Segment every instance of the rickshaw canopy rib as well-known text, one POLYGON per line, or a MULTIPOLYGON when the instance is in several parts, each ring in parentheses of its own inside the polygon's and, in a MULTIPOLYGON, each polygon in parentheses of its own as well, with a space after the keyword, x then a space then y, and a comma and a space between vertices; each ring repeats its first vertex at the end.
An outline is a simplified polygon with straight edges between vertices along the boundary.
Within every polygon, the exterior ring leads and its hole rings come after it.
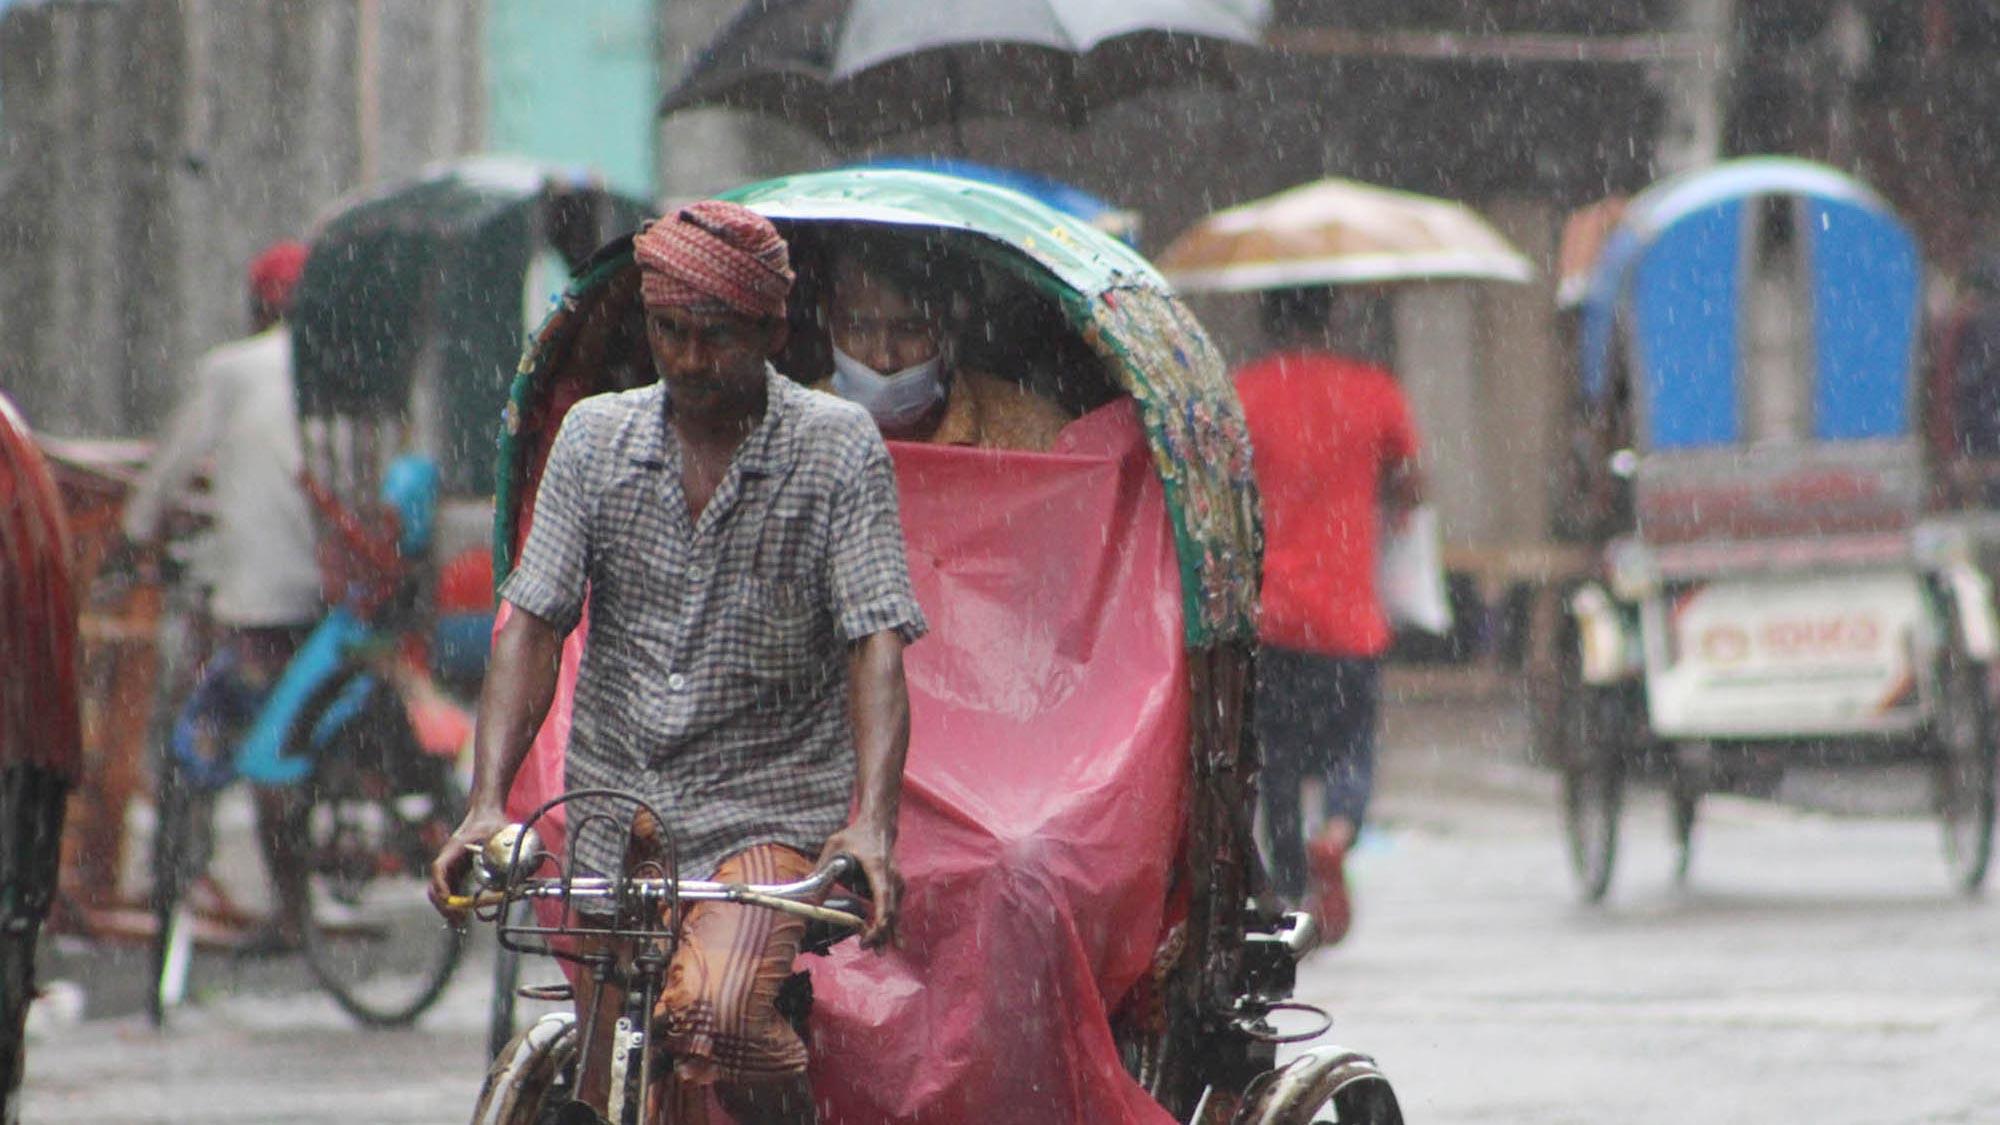
MULTIPOLYGON (((1134 250, 1086 223, 1003 187, 927 172, 896 169, 848 169, 769 179, 725 194, 779 223, 847 222, 952 232, 965 236, 959 245, 986 263, 1019 278, 1057 302, 1110 374, 1138 402, 1155 468, 1165 488, 1181 572, 1186 641, 1193 648, 1254 639, 1261 538, 1247 427, 1221 355, 1155 268, 1134 250)), ((509 397, 496 489, 495 575, 502 580, 511 569, 523 482, 518 445, 523 419, 540 406, 548 369, 556 365, 581 322, 580 310, 596 291, 632 265, 629 240, 620 240, 582 268, 525 353, 509 397)))

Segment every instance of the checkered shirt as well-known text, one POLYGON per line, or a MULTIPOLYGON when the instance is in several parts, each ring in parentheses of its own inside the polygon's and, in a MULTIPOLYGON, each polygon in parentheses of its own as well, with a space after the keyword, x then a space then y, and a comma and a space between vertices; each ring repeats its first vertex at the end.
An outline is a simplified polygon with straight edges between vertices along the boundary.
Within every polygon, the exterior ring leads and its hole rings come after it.
MULTIPOLYGON (((510 603, 567 633, 579 623, 588 589, 590 624, 574 704, 566 762, 567 788, 606 787, 635 791, 658 807, 674 835, 683 877, 706 878, 725 858, 758 843, 777 842, 814 854, 845 821, 854 778, 854 750, 847 708, 847 644, 888 629, 913 642, 927 628, 910 586, 892 465, 871 417, 857 406, 799 386, 772 371, 766 416, 741 447, 698 521, 691 520, 681 482, 681 451, 667 420, 663 385, 582 400, 568 413, 549 455, 520 562, 500 591, 510 603)), ((579 867, 602 873, 621 869, 624 837, 601 827, 576 828, 611 806, 579 801, 570 807, 571 851, 579 867)))

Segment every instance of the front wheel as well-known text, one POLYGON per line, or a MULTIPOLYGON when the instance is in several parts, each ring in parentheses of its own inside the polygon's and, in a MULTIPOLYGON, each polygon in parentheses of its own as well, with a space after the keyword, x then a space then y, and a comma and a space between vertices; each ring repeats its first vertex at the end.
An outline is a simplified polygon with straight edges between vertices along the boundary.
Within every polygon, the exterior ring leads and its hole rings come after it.
POLYGON ((568 1013, 555 1013, 545 1016, 506 1044, 493 1060, 471 1119, 474 1125, 542 1125, 544 1109, 569 1102, 579 1046, 574 1017, 568 1013))
POLYGON ((1670 809, 1670 825, 1676 850, 1673 874, 1676 885, 1685 886, 1690 876, 1694 833, 1698 818, 1701 790, 1686 782, 1676 780, 1669 793, 1670 809))
POLYGON ((1945 854, 1952 881, 1965 894, 1977 893, 1985 880, 1994 843, 1996 807, 1996 769, 1995 720, 1990 681, 1991 665, 1964 654, 1954 643, 1939 660, 1936 712, 1932 730, 1935 747, 1934 789, 1945 854))
POLYGON ((1565 833, 1570 865, 1583 901, 1599 903, 1607 893, 1616 861, 1625 782, 1625 766, 1617 713, 1619 702, 1613 691, 1570 680, 1563 684, 1558 731, 1563 772, 1562 793, 1565 833))
POLYGON ((1402 1125, 1403 1117, 1391 1084, 1368 1055, 1330 1045, 1310 1048, 1275 1071, 1265 1073, 1252 1082, 1239 1109, 1232 1119, 1232 1125, 1379 1125, 1402 1125))
POLYGON ((153 925, 146 1008, 149 1020, 155 1028, 164 1026, 169 1012, 184 1000, 193 960, 193 917, 186 901, 187 891, 203 866, 196 829, 198 799, 169 752, 161 757, 156 800, 156 820, 153 843, 151 905, 153 925))

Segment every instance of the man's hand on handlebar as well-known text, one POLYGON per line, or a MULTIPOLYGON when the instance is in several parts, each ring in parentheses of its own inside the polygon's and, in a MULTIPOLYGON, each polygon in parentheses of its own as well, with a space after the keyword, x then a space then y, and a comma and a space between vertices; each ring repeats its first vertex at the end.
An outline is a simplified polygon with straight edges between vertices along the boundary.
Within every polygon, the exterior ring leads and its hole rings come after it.
POLYGON ((874 907, 873 916, 861 935, 862 946, 871 950, 896 944, 896 926, 898 922, 902 881, 893 861, 894 829, 856 822, 843 829, 828 840, 819 857, 819 865, 825 865, 834 857, 844 853, 856 861, 869 885, 874 907))
POLYGON ((433 905, 445 918, 457 925, 465 920, 466 910, 449 903, 455 888, 463 884, 479 849, 486 840, 509 823, 501 809, 472 809, 453 832, 431 865, 429 895, 433 905))

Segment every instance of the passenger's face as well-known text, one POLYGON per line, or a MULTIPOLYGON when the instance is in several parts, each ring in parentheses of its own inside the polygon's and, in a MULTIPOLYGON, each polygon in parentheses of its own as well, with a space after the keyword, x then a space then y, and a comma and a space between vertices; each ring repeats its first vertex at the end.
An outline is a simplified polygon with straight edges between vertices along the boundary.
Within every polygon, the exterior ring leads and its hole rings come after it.
POLYGON ((764 385, 766 361, 784 345, 784 322, 753 319, 726 312, 706 312, 680 307, 646 310, 647 341, 656 373, 667 385, 677 409, 707 413, 754 401, 764 385))
POLYGON ((836 347, 879 373, 892 374, 937 357, 942 345, 942 326, 911 296, 851 260, 838 265, 829 306, 831 337, 836 347))

